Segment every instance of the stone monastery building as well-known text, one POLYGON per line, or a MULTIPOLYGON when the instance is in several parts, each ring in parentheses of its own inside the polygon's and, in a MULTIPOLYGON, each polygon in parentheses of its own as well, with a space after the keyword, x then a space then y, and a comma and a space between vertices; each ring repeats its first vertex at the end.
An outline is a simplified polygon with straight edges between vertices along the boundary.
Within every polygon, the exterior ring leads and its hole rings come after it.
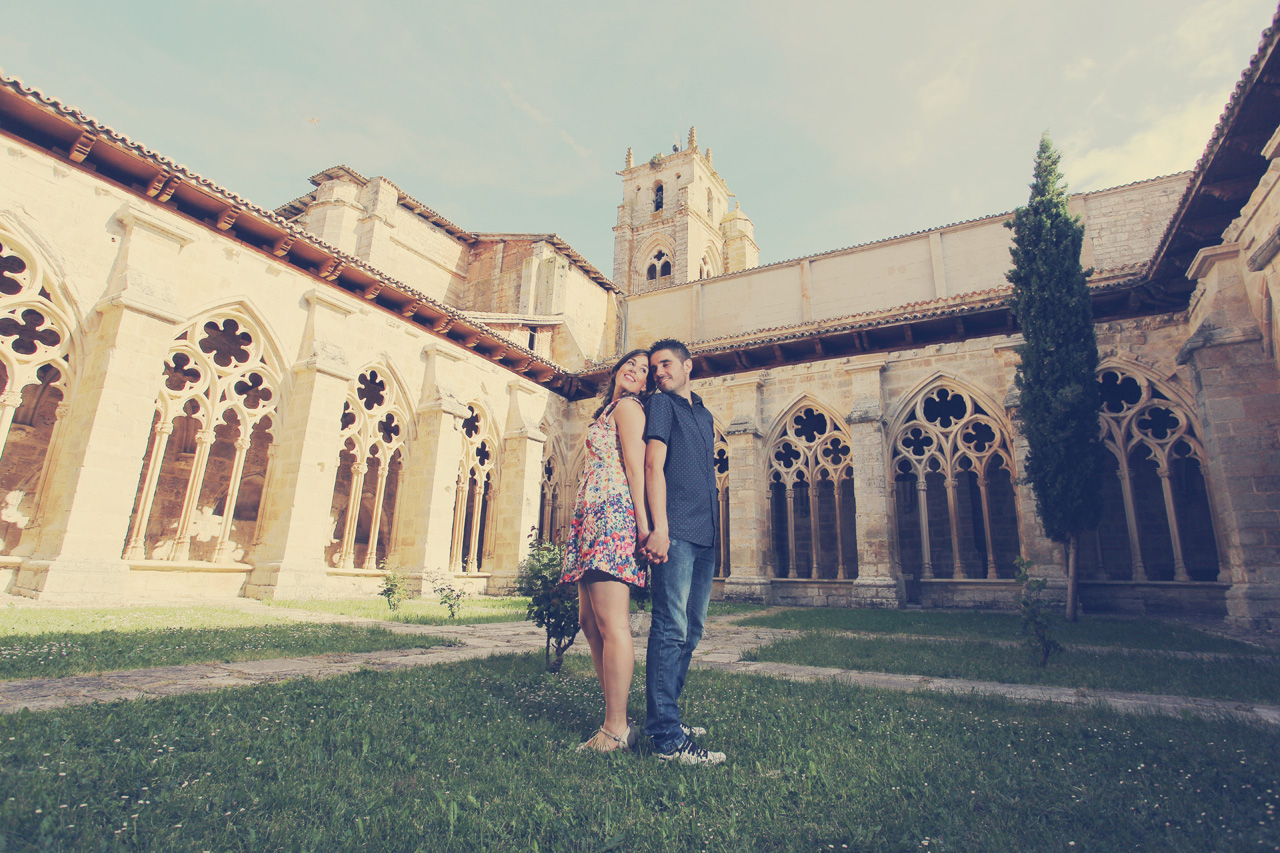
MULTIPOLYGON (((692 130, 683 149, 639 163, 626 154, 610 279, 554 234, 475 233, 454 224, 388 180, 338 165, 311 177, 312 190, 275 211, 265 210, 13 78, 0 84, 0 578, 7 593, 55 600, 198 597, 311 597, 372 593, 388 568, 428 577, 451 574, 473 590, 508 591, 530 538, 564 531, 582 463, 581 442, 601 380, 620 352, 669 335, 692 342, 696 386, 718 421, 716 460, 723 513, 717 587, 730 598, 844 606, 1011 606, 1018 592, 1013 561, 1020 554, 1061 585, 1063 550, 1043 536, 1029 487, 1019 482, 1024 451, 1013 379, 1019 332, 1010 310, 1008 213, 760 267, 753 227, 692 130)), ((1102 524, 1082 542, 1081 598, 1087 611, 1187 612, 1280 627, 1280 360, 1274 303, 1280 294, 1280 31, 1273 25, 1243 76, 1195 171, 1071 197, 1083 224, 1101 355, 1102 427, 1111 456, 1102 524)))

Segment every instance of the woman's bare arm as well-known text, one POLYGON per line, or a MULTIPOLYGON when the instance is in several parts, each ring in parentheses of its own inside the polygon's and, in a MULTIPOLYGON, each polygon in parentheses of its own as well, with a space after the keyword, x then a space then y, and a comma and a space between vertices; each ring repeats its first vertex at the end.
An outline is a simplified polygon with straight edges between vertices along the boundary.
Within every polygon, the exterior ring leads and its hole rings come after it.
POLYGON ((612 414, 620 439, 622 461, 636 514, 638 537, 638 546, 643 546, 651 531, 645 499, 645 444, 643 438, 645 415, 642 405, 634 398, 623 398, 612 414), (624 400, 633 400, 635 405, 628 404, 624 400))

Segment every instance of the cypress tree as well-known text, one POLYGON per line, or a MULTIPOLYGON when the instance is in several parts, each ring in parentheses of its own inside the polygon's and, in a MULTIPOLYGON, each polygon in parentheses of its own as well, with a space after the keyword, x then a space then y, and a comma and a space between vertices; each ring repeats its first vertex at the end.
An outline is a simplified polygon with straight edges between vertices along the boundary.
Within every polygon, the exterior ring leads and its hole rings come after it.
POLYGON ((1013 230, 1012 269, 1006 277, 1013 286, 1013 308, 1026 342, 1017 348, 1021 359, 1015 379, 1020 394, 1019 428, 1028 445, 1024 474, 1033 489, 1041 522, 1048 538, 1067 545, 1068 565, 1067 618, 1075 620, 1078 542, 1083 531, 1096 527, 1100 517, 1100 480, 1104 449, 1099 436, 1100 401, 1096 376, 1098 357, 1087 275, 1080 262, 1084 227, 1068 210, 1068 198, 1059 168, 1060 156, 1045 133, 1039 142, 1029 202, 1005 225, 1013 230))

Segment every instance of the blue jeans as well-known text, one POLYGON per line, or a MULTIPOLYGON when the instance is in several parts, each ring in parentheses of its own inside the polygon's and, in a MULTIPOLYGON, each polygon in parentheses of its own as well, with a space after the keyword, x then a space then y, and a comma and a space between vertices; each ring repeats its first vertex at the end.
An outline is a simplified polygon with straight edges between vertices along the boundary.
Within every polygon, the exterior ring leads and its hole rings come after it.
POLYGON ((647 647, 646 674, 647 717, 645 730, 655 750, 661 752, 670 751, 684 740, 678 703, 684 685, 692 654, 702 636, 711 592, 715 558, 714 546, 701 546, 682 540, 671 540, 667 562, 651 567, 651 590, 652 618, 647 647))

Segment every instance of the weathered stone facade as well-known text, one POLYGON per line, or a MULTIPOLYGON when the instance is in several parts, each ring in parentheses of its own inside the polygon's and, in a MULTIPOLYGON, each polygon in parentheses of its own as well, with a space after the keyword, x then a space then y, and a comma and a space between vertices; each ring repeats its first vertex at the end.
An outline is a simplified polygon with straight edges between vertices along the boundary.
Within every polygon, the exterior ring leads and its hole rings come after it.
MULTIPOLYGON (((467 232, 385 180, 340 165, 311 177, 314 190, 270 213, 8 78, 0 86, 0 188, 0 497, 0 566, 8 593, 54 599, 368 595, 391 568, 493 592, 509 590, 530 536, 564 531, 583 462, 582 437, 602 374, 622 350, 671 335, 692 342, 697 389, 717 418, 716 466, 723 513, 717 584, 722 595, 749 600, 836 606, 1010 607, 1017 596, 1014 558, 1025 557, 1061 589, 1063 549, 1043 536, 1030 490, 1020 479, 1025 453, 1013 380, 1020 337, 1009 306, 1007 213, 762 267, 753 228, 692 131, 686 147, 622 169, 612 282, 555 235, 467 232)), ((1280 375, 1274 302, 1280 283, 1280 111, 1267 96, 1277 34, 1269 30, 1196 171, 1071 197, 1087 232, 1081 262, 1091 267, 1110 470, 1103 484, 1104 520, 1082 545, 1081 598, 1087 610, 1213 614, 1256 626, 1280 624, 1280 375)))

